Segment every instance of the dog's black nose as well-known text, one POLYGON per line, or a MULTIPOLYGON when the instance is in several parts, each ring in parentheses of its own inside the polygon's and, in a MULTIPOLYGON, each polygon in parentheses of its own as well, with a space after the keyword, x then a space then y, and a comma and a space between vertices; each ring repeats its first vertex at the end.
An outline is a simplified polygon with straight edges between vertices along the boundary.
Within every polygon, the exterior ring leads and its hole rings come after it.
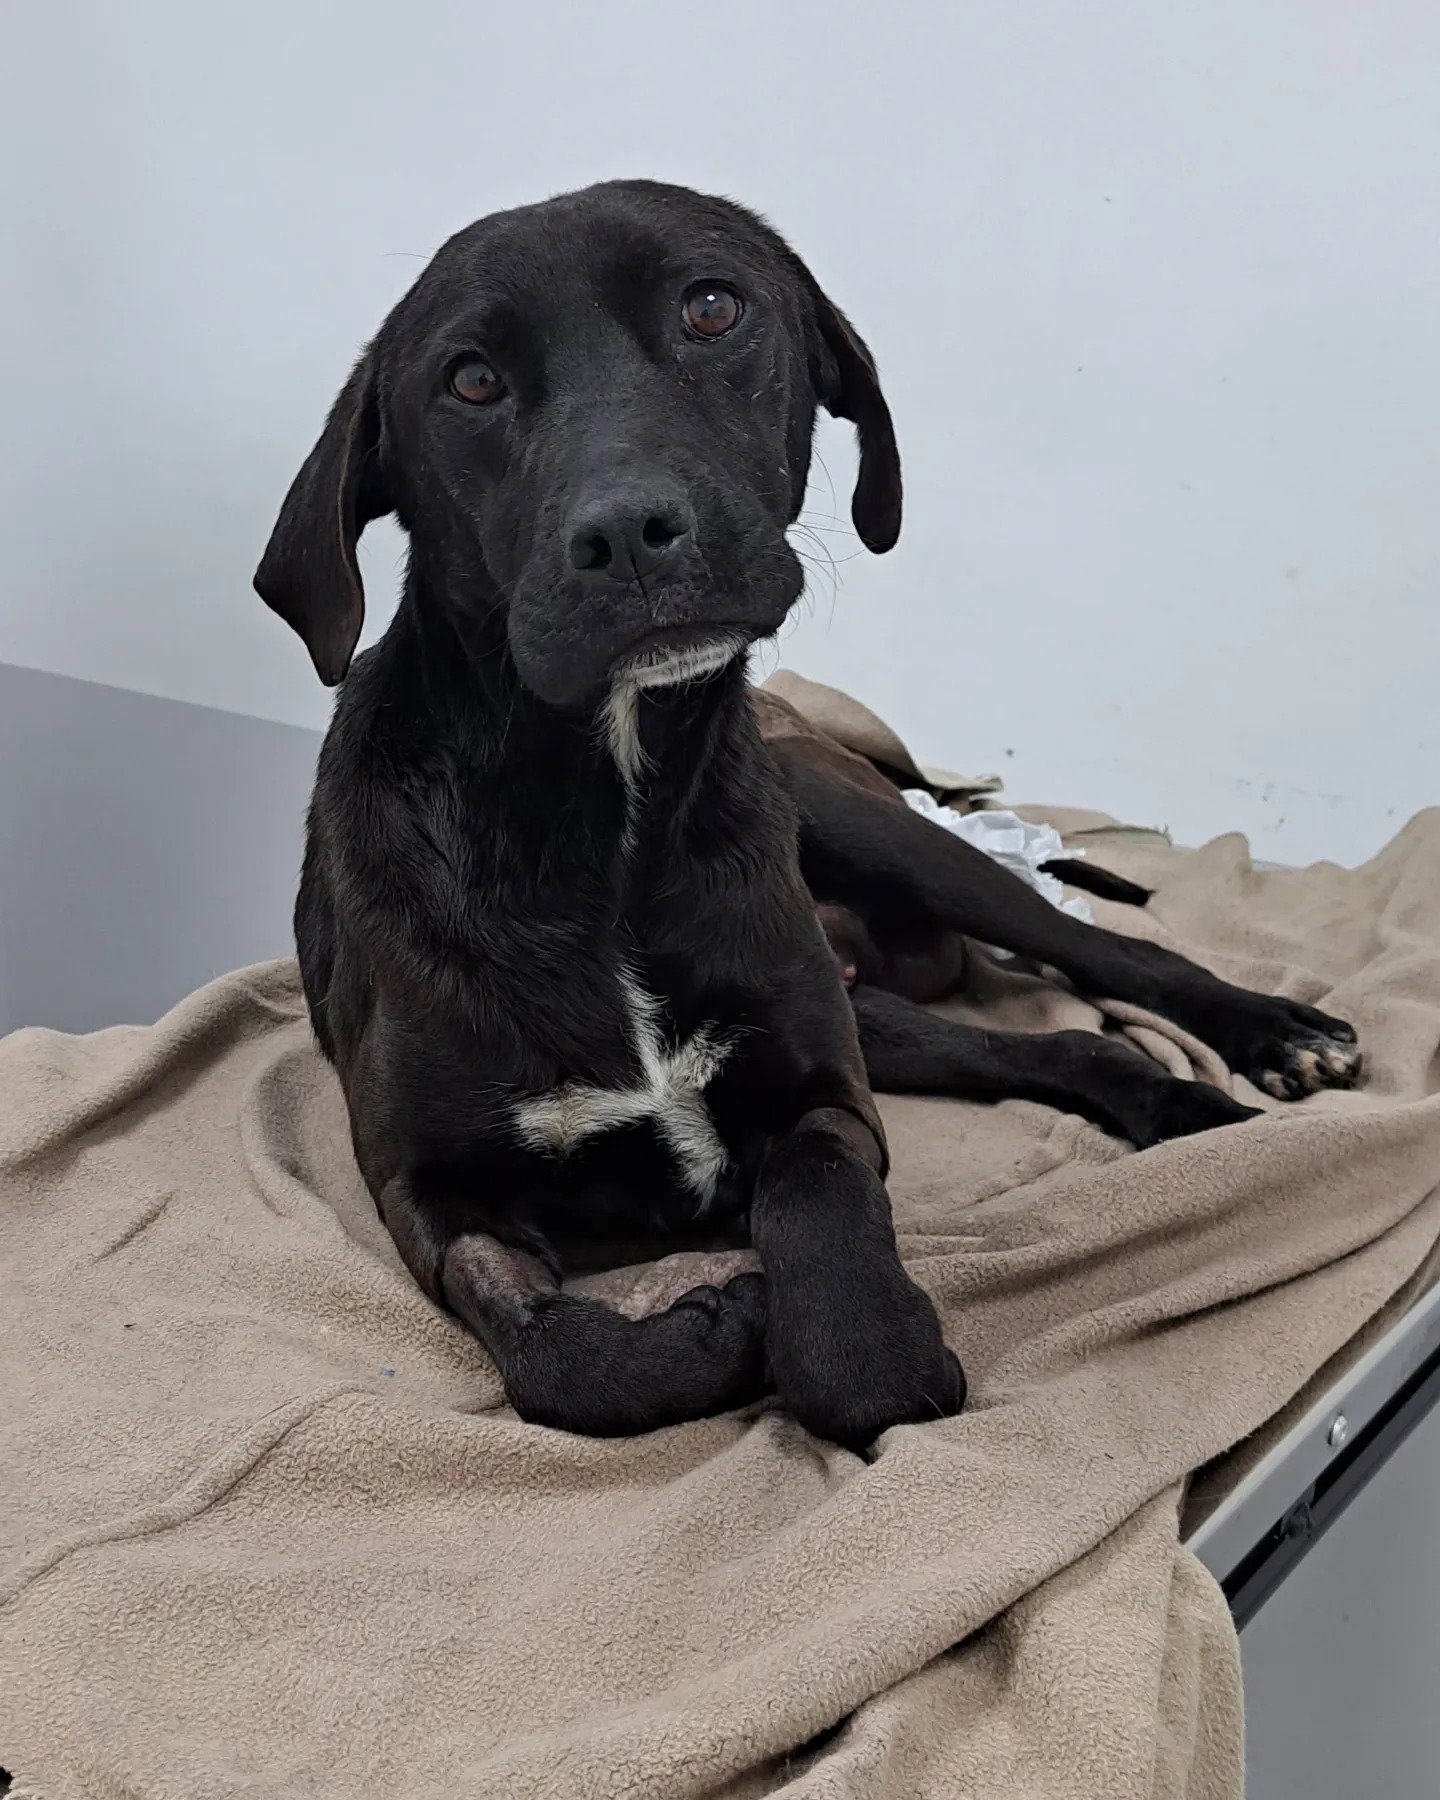
POLYGON ((694 531, 694 514, 684 495, 676 488, 645 483, 615 488, 582 500, 570 517, 569 557, 574 569, 584 574, 623 581, 650 574, 686 547, 694 531))

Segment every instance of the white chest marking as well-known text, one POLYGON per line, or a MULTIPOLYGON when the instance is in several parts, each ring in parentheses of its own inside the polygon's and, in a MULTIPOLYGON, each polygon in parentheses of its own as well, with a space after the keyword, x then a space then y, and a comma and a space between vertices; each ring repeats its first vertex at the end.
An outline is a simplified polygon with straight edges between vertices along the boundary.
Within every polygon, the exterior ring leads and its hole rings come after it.
POLYGON ((640 1079, 632 1087, 609 1089, 573 1083, 518 1105, 514 1117, 519 1136, 531 1149, 564 1156, 592 1135, 627 1124, 650 1121, 672 1154, 687 1184, 704 1204, 712 1200, 729 1158, 704 1102, 704 1089, 723 1065, 733 1047, 704 1026, 676 1048, 666 1050, 658 1027, 659 1004, 628 977, 621 980, 630 1032, 640 1064, 640 1079))

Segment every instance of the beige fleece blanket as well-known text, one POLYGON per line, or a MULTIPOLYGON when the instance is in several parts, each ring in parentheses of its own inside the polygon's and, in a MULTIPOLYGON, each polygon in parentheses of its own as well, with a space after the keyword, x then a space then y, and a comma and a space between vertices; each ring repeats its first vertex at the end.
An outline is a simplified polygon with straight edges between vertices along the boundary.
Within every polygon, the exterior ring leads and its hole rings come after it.
MULTIPOLYGON (((354 1172, 338 1089, 312 1046, 291 964, 254 968, 205 987, 157 1025, 74 1038, 24 1031, 0 1044, 0 1756, 23 1793, 188 1800, 237 1795, 556 1796, 1115 1800, 1230 1800, 1242 1787, 1235 1637, 1214 1584, 1176 1542, 1183 1479, 1256 1432, 1424 1268, 1440 1236, 1440 814, 1422 815, 1362 871, 1255 872, 1237 837, 1187 855, 1142 834, 1106 838, 1106 861, 1159 890, 1148 912, 1096 905, 1103 921, 1183 947, 1233 979, 1326 1005, 1357 1023, 1371 1063, 1364 1089, 1281 1109, 1245 1126, 1136 1155, 1084 1122, 1035 1105, 886 1100, 901 1244, 968 1368, 974 1399, 960 1419, 888 1433, 870 1464, 807 1436, 768 1406, 626 1442, 590 1442, 517 1422, 480 1347, 424 1299, 401 1267, 354 1172)), ((979 964, 962 1006, 998 1025, 1106 1024, 1099 1011, 1030 978, 979 964)), ((1138 1042, 1183 1063, 1183 1039, 1130 1017, 1138 1042)))

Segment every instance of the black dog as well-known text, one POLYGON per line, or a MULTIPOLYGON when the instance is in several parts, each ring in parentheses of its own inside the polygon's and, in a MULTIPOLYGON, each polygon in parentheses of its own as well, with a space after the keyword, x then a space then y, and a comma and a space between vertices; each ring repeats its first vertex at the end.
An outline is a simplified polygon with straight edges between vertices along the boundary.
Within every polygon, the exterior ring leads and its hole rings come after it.
POLYGON ((295 925, 315 1033, 343 1080, 359 1165, 408 1267, 487 1344, 523 1417, 584 1432, 630 1433, 737 1405, 768 1387, 815 1433, 859 1447, 890 1425, 956 1413, 966 1388, 930 1303, 899 1263, 885 1186, 886 1150, 870 1087, 1039 1098, 1088 1112, 1141 1144, 1247 1115, 1217 1091, 1175 1081, 1094 1037, 1010 1038, 947 1024, 862 976, 937 965, 957 931, 1030 955, 1094 992, 1156 1008, 1213 1045, 1235 1067, 1286 1093, 1353 1079, 1358 1057, 1349 1027, 1308 1009, 1234 989, 1175 956, 1074 922, 989 860, 841 769, 815 739, 772 715, 766 747, 746 680, 745 650, 780 627, 803 584, 787 535, 805 494, 816 407, 856 423, 861 451, 853 523, 870 550, 889 550, 900 531, 901 477, 891 419, 867 348, 779 236, 743 209, 673 187, 614 183, 479 222, 442 248, 361 358, 288 495, 255 581, 261 596, 302 635, 325 682, 345 679, 363 617, 355 544, 367 521, 392 510, 411 536, 405 595, 384 640, 350 669, 321 757, 295 925), (558 1285, 596 1241, 649 1234, 663 1246, 746 1227, 764 1267, 635 1322, 558 1285), (817 902, 851 968, 850 999, 817 918, 817 902))

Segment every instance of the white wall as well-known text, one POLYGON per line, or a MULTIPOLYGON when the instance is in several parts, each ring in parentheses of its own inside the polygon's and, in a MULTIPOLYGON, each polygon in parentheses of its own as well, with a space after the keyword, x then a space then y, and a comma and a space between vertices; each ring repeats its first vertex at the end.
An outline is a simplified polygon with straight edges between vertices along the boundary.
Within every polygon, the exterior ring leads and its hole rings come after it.
MULTIPOLYGON (((910 523, 892 558, 847 560, 785 643, 786 661, 855 690, 900 723, 923 756, 1003 772, 1012 795, 1096 804, 1196 839, 1238 825, 1271 857, 1358 859, 1440 789, 1436 583, 1440 562, 1440 11, 1428 0, 1036 0, 1024 6, 945 0, 733 0, 709 9, 651 0, 524 4, 146 0, 130 7, 53 0, 7 13, 0 50, 0 218, 10 258, 0 323, 8 363, 0 460, 0 658, 290 721, 320 723, 326 705, 300 649, 247 587, 274 509, 355 349, 444 234, 481 212, 609 174, 650 173, 732 192, 772 213, 859 322, 879 354, 907 453, 910 523)), ((368 558, 375 624, 393 592, 398 538, 377 532, 368 558)), ((827 432, 824 453, 841 505, 819 479, 815 513, 845 512, 849 446, 827 432)))

